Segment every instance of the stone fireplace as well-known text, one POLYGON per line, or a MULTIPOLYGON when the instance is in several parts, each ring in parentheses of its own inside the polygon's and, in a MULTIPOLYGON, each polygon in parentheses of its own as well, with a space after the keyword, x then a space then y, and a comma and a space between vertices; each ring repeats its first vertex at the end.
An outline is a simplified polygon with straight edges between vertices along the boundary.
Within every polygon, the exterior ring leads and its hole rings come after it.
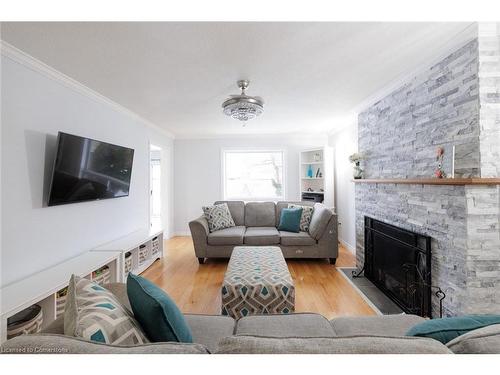
MULTIPOLYGON (((367 179, 401 178, 431 178, 436 167, 436 147, 443 147, 445 151, 445 168, 451 169, 451 149, 455 148, 455 177, 500 177, 500 24, 479 24, 478 36, 361 113, 358 119, 359 152, 366 156, 362 166, 367 179)), ((364 183, 355 185, 357 266, 361 268, 364 263, 364 218, 367 216, 431 238, 432 268, 432 284, 440 287, 447 295, 444 304, 444 316, 472 313, 497 313, 500 306, 500 186, 448 185, 364 183)), ((432 300, 433 315, 438 316, 439 302, 435 296, 432 300)))

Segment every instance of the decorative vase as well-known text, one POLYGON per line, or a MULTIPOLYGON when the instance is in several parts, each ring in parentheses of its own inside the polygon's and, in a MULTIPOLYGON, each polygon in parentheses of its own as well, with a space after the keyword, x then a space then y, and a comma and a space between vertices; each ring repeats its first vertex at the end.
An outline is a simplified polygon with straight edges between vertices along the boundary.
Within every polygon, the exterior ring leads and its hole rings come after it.
POLYGON ((360 162, 358 161, 359 162, 355 162, 355 164, 353 172, 353 178, 356 179, 362 179, 363 177, 363 171, 360 167, 360 162))
POLYGON ((307 176, 308 178, 312 178, 313 176, 313 169, 311 165, 309 165, 307 171, 307 176))

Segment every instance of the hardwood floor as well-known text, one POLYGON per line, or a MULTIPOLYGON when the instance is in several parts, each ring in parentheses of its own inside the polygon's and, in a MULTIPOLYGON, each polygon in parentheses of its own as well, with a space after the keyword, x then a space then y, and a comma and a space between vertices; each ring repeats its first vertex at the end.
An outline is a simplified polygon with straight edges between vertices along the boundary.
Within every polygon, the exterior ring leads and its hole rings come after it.
MULTIPOLYGON (((155 263, 148 269, 142 275, 161 287, 173 298, 183 312, 188 313, 220 314, 221 299, 220 290, 227 264, 227 260, 219 259, 210 259, 200 266, 194 253, 191 237, 176 237, 165 241, 165 255, 163 259, 155 263)), ((327 260, 286 260, 294 281, 296 290, 296 312, 314 312, 319 313, 330 319, 336 316, 357 315, 374 315, 375 313, 352 286, 345 279, 335 267, 329 264, 327 260)), ((355 266, 355 259, 352 253, 340 246, 336 267, 343 267, 355 266)))

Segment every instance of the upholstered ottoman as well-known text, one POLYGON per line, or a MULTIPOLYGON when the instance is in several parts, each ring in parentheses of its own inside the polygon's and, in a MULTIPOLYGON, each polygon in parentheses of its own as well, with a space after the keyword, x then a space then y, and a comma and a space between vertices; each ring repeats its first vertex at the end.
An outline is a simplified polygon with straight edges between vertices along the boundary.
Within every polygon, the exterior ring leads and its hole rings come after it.
POLYGON ((279 247, 269 246, 237 246, 233 250, 223 282, 222 289, 222 315, 228 315, 236 319, 244 316, 264 314, 285 314, 294 312, 295 294, 295 288, 285 260, 279 247))

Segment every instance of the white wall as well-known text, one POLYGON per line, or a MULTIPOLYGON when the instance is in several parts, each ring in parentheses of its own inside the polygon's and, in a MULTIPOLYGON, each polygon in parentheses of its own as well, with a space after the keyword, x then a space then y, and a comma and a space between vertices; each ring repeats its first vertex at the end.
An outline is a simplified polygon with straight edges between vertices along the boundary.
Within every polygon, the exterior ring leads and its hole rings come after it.
MULTIPOLYGON (((309 136, 305 135, 289 136, 267 136, 240 138, 194 139, 175 139, 174 195, 175 199, 174 213, 175 235, 189 235, 188 222, 202 214, 201 206, 211 204, 217 200, 222 199, 221 172, 221 149, 226 148, 256 148, 281 149, 285 150, 285 180, 285 192, 287 200, 300 200, 299 171, 299 153, 303 149, 319 146, 325 146, 327 142, 327 136, 309 136)), ((240 126, 236 122, 234 126, 240 126)))
POLYGON ((329 136, 329 145, 334 148, 335 160, 335 198, 339 224, 339 241, 348 249, 355 252, 356 237, 355 230, 355 187, 352 181, 353 171, 352 165, 348 160, 349 155, 356 152, 358 143, 357 136, 357 123, 349 126, 329 136))
MULTIPOLYGON (((171 208, 173 192, 171 174, 173 163, 173 142, 169 137, 147 125, 139 118, 123 111, 94 95, 87 95, 70 84, 64 84, 64 79, 57 79, 43 71, 4 54, 2 49, 1 83, 2 127, 1 151, 2 205, 2 245, 1 264, 2 272, 1 285, 5 285, 54 265, 108 241, 149 225, 149 141, 163 148, 166 159, 164 175, 171 180, 165 184, 166 203, 165 210, 171 208), (135 149, 130 195, 122 198, 49 207, 45 206, 48 180, 55 150, 55 142, 58 130, 106 141, 135 149)), ((170 226, 173 218, 166 211, 164 215, 170 226)))

